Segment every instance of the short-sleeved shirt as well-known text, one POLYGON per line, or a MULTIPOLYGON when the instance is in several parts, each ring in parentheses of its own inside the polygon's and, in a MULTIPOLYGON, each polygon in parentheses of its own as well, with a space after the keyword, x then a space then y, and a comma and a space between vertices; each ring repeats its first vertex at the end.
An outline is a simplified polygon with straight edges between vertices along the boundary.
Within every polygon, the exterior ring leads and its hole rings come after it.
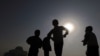
POLYGON ((42 45, 42 41, 39 37, 33 36, 32 36, 27 39, 27 43, 30 44, 31 47, 34 48, 40 48, 42 45))
POLYGON ((64 30, 66 29, 62 26, 57 26, 59 27, 56 27, 49 32, 52 34, 53 34, 53 38, 55 42, 60 42, 61 41, 62 43, 63 39, 63 30, 64 30))

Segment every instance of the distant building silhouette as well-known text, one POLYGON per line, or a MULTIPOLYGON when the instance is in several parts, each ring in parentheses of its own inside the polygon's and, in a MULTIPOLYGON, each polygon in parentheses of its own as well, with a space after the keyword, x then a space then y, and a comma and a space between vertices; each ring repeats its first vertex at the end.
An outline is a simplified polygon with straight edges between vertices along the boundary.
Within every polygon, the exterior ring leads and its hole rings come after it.
POLYGON ((23 50, 24 49, 20 46, 19 46, 14 49, 10 50, 10 51, 5 53, 4 56, 27 56, 27 52, 23 50))
POLYGON ((49 56, 49 51, 51 51, 50 39, 51 38, 47 36, 47 37, 44 38, 43 43, 44 56, 49 56))
POLYGON ((27 42, 30 46, 28 56, 38 56, 38 49, 41 48, 42 44, 42 41, 39 36, 40 36, 40 30, 35 30, 35 34, 34 32, 35 36, 32 36, 30 37, 26 40, 27 42))
POLYGON ((67 33, 68 35, 68 30, 62 26, 58 26, 58 24, 59 24, 57 19, 54 19, 52 23, 54 27, 48 34, 48 36, 52 37, 50 36, 53 35, 53 38, 51 38, 54 42, 54 48, 56 56, 62 56, 63 44, 63 37, 66 37, 67 33), (65 30, 65 34, 63 36, 63 30, 65 30))
POLYGON ((84 47, 86 44, 87 46, 86 56, 99 56, 99 48, 97 40, 96 35, 92 32, 93 28, 92 26, 87 26, 85 32, 86 32, 84 38, 83 43, 84 47))

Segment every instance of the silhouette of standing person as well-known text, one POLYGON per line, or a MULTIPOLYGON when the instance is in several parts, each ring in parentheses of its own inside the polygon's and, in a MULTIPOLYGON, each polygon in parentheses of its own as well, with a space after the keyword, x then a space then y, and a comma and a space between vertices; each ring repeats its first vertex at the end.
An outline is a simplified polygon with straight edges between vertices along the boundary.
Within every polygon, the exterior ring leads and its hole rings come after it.
POLYGON ((35 30, 35 34, 34 32, 35 36, 32 36, 30 37, 26 40, 27 42, 30 46, 28 56, 38 56, 38 49, 41 48, 42 44, 42 41, 39 36, 40 36, 40 30, 35 30))
POLYGON ((53 39, 54 43, 54 48, 56 56, 62 56, 63 43, 63 37, 66 37, 67 33, 68 35, 68 30, 62 26, 58 26, 58 24, 59 24, 57 19, 54 19, 52 23, 54 27, 48 34, 48 36, 52 37, 50 36, 53 35, 52 41, 53 39), (63 29, 64 30, 66 31, 64 35, 63 33, 63 29))
POLYGON ((99 48, 97 40, 96 35, 92 32, 93 28, 92 26, 87 26, 85 32, 86 32, 84 38, 83 42, 82 40, 84 46, 87 45, 87 47, 86 56, 99 56, 99 48))
POLYGON ((44 56, 49 56, 49 51, 51 51, 50 39, 51 38, 47 36, 47 37, 44 38, 43 43, 44 56))

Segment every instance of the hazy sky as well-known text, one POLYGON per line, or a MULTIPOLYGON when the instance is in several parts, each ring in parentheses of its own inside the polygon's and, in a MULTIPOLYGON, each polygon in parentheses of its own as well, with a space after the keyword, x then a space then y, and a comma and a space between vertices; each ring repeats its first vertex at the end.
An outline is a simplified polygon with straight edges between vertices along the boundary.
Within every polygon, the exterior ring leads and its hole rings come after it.
MULTIPOLYGON (((29 46, 26 42, 26 39, 30 36, 34 35, 34 30, 36 29, 40 29, 41 31, 41 39, 43 39, 49 31, 53 28, 52 24, 52 20, 56 18, 57 19, 59 20, 59 25, 63 25, 69 22, 73 23, 75 27, 74 31, 70 33, 69 34, 64 40, 65 44, 64 42, 63 55, 66 56, 83 56, 85 55, 86 47, 82 46, 82 44, 81 42, 84 37, 84 31, 86 26, 91 25, 94 27, 94 31, 97 37, 99 45, 100 45, 100 24, 100 1, 98 0, 74 0, 68 1, 61 0, 57 1, 59 0, 52 1, 54 0, 38 0, 30 1, 32 0, 24 1, 17 0, 15 1, 8 0, 6 1, 1 1, 0 4, 0 22, 0 56, 4 53, 10 50, 15 48, 17 46, 21 46, 25 49, 24 50, 28 51, 29 46)), ((54 53, 54 49, 51 53, 50 51, 50 56, 55 55, 54 53)), ((40 50, 39 55, 41 55, 43 56, 43 52, 44 51, 40 50)), ((53 49, 53 43, 51 40, 52 47, 53 49)))

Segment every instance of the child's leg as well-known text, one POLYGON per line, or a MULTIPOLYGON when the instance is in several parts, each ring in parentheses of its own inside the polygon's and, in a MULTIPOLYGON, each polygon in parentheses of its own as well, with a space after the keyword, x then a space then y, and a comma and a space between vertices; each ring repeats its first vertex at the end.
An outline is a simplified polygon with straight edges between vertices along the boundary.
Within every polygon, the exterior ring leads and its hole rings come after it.
POLYGON ((49 56, 49 51, 44 51, 44 56, 49 56))

